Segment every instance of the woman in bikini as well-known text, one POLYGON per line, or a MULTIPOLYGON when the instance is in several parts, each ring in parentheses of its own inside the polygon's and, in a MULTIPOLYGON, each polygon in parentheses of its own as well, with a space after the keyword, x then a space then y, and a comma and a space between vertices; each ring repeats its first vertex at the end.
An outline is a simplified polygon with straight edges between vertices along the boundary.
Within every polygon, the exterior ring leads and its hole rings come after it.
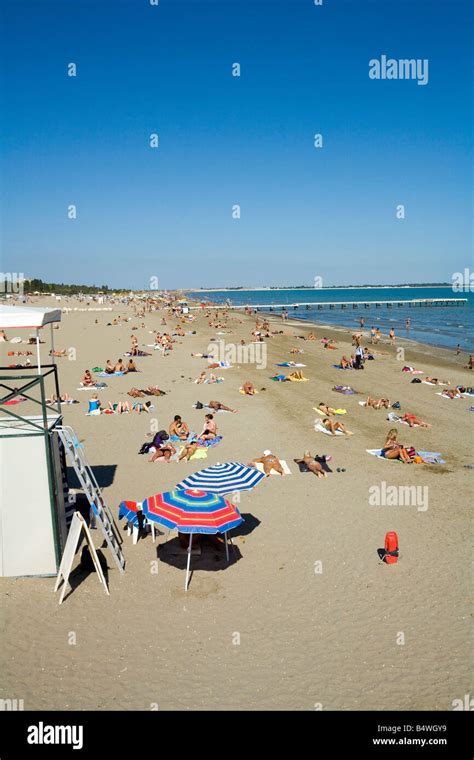
POLYGON ((405 448, 397 439, 398 434, 395 429, 391 429, 388 433, 383 448, 382 446, 381 454, 384 458, 391 459, 399 459, 404 463, 412 463, 413 461, 405 448))
POLYGON ((82 386, 85 387, 91 387, 95 386, 95 383, 93 378, 92 377, 90 370, 86 370, 82 380, 82 386))
POLYGON ((204 440, 210 440, 216 438, 217 434, 217 427, 212 414, 205 414, 205 423, 202 431, 199 437, 204 440))
POLYGON ((338 421, 333 421, 328 418, 324 418, 322 422, 323 426, 334 436, 339 431, 343 433, 344 435, 349 436, 354 434, 346 428, 344 424, 338 421))
POLYGON ((375 409, 386 408, 387 410, 390 406, 390 402, 389 399, 382 398, 377 400, 372 398, 368 395, 365 406, 367 407, 371 407, 375 409))

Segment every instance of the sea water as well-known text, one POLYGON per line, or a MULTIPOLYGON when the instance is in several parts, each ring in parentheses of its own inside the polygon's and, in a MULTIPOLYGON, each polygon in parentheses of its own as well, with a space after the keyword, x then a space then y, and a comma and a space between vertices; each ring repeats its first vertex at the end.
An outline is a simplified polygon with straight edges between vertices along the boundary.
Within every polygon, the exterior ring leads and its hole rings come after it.
POLYGON ((233 305, 259 304, 270 307, 274 304, 309 303, 389 301, 438 298, 445 299, 464 298, 468 300, 464 306, 446 307, 437 306, 431 307, 398 307, 395 303, 390 309, 383 305, 378 309, 372 304, 368 310, 361 306, 355 309, 349 304, 344 310, 339 307, 307 310, 303 307, 288 310, 289 318, 358 330, 361 316, 365 319, 364 330, 368 331, 374 325, 385 335, 393 326, 396 336, 454 350, 459 342, 463 352, 470 353, 474 352, 474 292, 454 292, 451 287, 383 287, 379 288, 329 288, 202 291, 195 291, 189 295, 198 300, 224 303, 229 299, 233 305), (411 320, 410 330, 405 328, 407 317, 411 320))

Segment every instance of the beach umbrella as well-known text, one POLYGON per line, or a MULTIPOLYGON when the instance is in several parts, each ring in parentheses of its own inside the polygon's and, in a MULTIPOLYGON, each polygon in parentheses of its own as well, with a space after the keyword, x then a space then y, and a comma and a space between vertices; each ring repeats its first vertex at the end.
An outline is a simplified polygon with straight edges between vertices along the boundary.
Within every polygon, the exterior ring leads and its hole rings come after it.
POLYGON ((140 523, 138 515, 141 507, 139 502, 129 501, 124 501, 120 502, 118 517, 119 521, 124 517, 128 523, 134 527, 141 528, 140 523))
POLYGON ((185 478, 177 485, 177 489, 198 489, 209 493, 222 494, 227 494, 236 491, 244 491, 252 489, 255 486, 266 476, 257 469, 237 462, 229 462, 227 463, 214 465, 199 471, 185 478))
POLYGON ((193 533, 206 534, 224 533, 227 562, 229 558, 227 539, 227 532, 242 523, 243 519, 236 506, 217 494, 204 492, 200 490, 177 489, 172 491, 158 494, 149 497, 142 502, 143 515, 149 520, 156 522, 170 529, 177 528, 180 533, 189 533, 190 537, 189 541, 185 585, 185 590, 188 590, 192 540, 193 533))

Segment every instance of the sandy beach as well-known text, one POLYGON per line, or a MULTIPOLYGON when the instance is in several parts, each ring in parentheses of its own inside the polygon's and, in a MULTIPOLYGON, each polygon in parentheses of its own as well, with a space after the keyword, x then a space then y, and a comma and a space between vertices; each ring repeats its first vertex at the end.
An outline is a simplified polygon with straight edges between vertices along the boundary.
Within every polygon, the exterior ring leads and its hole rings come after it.
MULTIPOLYGON (((272 475, 240 498, 239 507, 245 521, 236 531, 229 566, 223 553, 204 541, 200 553, 192 558, 193 575, 188 593, 183 588, 186 552, 163 547, 170 537, 164 529, 154 545, 149 534, 134 545, 125 532, 123 548, 128 566, 122 578, 108 555, 110 597, 106 597, 94 574, 87 575, 60 608, 53 592, 54 579, 2 579, 0 696, 23 698, 26 709, 83 710, 227 710, 451 710, 453 701, 473 691, 470 679, 470 531, 469 500, 472 478, 472 398, 442 399, 439 387, 416 383, 401 368, 407 364, 455 385, 470 385, 474 374, 463 368, 467 356, 406 341, 377 344, 375 361, 366 361, 364 371, 340 371, 331 366, 352 352, 350 332, 270 317, 271 329, 285 331, 266 340, 266 367, 244 364, 215 372, 225 378, 220 384, 197 385, 192 382, 209 364, 191 353, 207 353, 212 338, 234 345, 250 341, 255 319, 232 313, 224 335, 201 314, 183 329, 197 332, 177 339, 168 357, 157 351, 135 360, 141 374, 110 378, 100 396, 102 403, 131 400, 126 392, 133 386, 158 385, 167 395, 152 399, 155 408, 148 414, 86 416, 88 393, 76 390, 86 368, 103 367, 129 350, 133 325, 141 350, 153 341, 153 331, 175 327, 177 320, 167 318, 167 328, 161 328, 162 311, 135 318, 130 307, 116 304, 111 312, 73 310, 64 314, 54 339, 57 348, 75 349, 75 359, 57 358, 61 390, 81 402, 63 407, 64 421, 75 429, 102 486, 105 500, 116 516, 119 503, 172 489, 185 475, 217 462, 236 461, 246 463, 268 449, 287 462, 291 476, 272 475), (240 410, 235 414, 220 412, 214 417, 223 440, 203 461, 151 463, 137 453, 153 425, 167 429, 175 414, 180 414, 194 432, 202 429, 205 411, 192 406, 213 399, 240 410), (397 427, 402 443, 441 454, 446 464, 407 466, 370 456, 366 450, 380 448, 390 427, 397 427), (426 498, 422 505, 371 505, 370 488, 390 486, 420 486, 426 498), (386 411, 359 406, 367 396, 388 398, 432 425, 427 428, 390 424, 386 411), (314 430, 319 402, 348 410, 342 419, 354 436, 328 436, 314 430), (307 451, 332 456, 327 479, 300 472, 293 460, 307 451), (376 554, 388 530, 399 533, 400 555, 397 565, 385 565, 376 554), (290 372, 274 365, 293 360, 304 364, 305 383, 273 382, 274 372, 290 372), (244 381, 251 380, 260 393, 250 398, 238 392, 244 381), (346 396, 333 392, 333 386, 348 384, 359 394, 346 396), (106 326, 117 315, 133 317, 126 325, 106 326), (325 350, 320 338, 337 340, 337 350, 325 350), (316 332, 315 342, 294 338, 316 332), (405 347, 404 359, 397 358, 398 345, 405 347), (290 355, 293 345, 305 353, 290 355)), ((25 346, 0 344, 2 366, 11 362, 6 351, 25 346)), ((28 462, 23 462, 17 477, 28 477, 28 462)), ((57 305, 45 297, 30 306, 57 305)), ((98 530, 93 532, 97 547, 102 544, 98 530)))

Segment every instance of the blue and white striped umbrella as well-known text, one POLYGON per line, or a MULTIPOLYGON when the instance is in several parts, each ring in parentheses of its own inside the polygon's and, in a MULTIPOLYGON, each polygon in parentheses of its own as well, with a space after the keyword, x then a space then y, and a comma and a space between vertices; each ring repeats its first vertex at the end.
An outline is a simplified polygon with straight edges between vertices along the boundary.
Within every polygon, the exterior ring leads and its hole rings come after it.
POLYGON ((178 489, 197 489, 210 493, 221 494, 227 494, 236 491, 244 491, 252 489, 257 484, 265 477, 263 473, 256 469, 237 462, 230 462, 214 465, 199 471, 189 476, 180 482, 176 487, 178 489))

